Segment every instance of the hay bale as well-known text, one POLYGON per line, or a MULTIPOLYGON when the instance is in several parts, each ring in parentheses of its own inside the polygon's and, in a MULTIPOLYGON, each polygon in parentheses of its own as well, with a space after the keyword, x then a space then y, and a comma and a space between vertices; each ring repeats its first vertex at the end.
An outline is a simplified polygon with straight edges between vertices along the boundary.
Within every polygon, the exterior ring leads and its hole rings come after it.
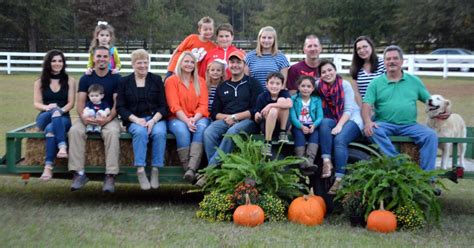
POLYGON ((407 154, 409 156, 418 164, 420 164, 420 157, 419 148, 416 144, 412 143, 401 143, 400 146, 400 152, 403 153, 407 154))
MULTIPOLYGON (((31 138, 26 139, 25 160, 21 163, 24 165, 43 165, 45 157, 45 139, 31 138)), ((86 165, 105 166, 105 154, 103 141, 99 139, 100 140, 87 140, 86 145, 86 165)), ((133 166, 133 162, 134 158, 132 140, 120 140, 120 152, 119 163, 123 166, 133 166)), ((165 153, 165 165, 179 165, 179 160, 176 149, 176 142, 173 140, 167 140, 167 145, 165 153)), ((55 165, 60 166, 67 166, 67 159, 55 159, 55 165)), ((147 164, 151 164, 151 144, 148 145, 147 164)))
MULTIPOLYGON (((44 165, 45 159, 45 148, 46 144, 45 139, 31 138, 27 138, 26 141, 25 158, 23 162, 22 161, 22 165, 44 165)), ((62 158, 62 159, 55 158, 55 162, 54 162, 56 166, 67 166, 67 159, 62 158)))

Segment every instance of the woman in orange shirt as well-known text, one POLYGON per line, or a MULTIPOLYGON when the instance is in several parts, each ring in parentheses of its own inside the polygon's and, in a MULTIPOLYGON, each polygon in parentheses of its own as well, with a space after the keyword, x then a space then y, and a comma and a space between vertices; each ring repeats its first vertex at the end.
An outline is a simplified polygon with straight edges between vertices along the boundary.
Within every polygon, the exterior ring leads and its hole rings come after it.
POLYGON ((194 182, 196 175, 196 171, 199 167, 203 151, 203 135, 204 131, 209 124, 208 115, 209 117, 208 106, 208 92, 205 80, 198 76, 197 60, 194 56, 192 52, 183 52, 179 57, 175 71, 175 74, 168 78, 165 83, 165 89, 167 101, 170 111, 170 116, 168 122, 168 128, 176 137, 178 155, 181 163, 186 172, 184 178, 189 182, 194 182))

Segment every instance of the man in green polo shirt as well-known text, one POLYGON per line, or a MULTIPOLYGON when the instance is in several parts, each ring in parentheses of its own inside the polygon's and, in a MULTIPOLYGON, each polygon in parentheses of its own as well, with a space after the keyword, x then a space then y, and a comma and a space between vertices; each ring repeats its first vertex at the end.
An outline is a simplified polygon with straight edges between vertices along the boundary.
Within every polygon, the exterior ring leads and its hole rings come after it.
POLYGON ((388 156, 396 156, 398 153, 388 137, 393 135, 406 136, 411 137, 420 148, 421 168, 424 170, 433 170, 435 167, 438 143, 438 138, 435 132, 431 129, 423 125, 416 123, 417 113, 416 103, 418 100, 424 103, 427 101, 430 95, 421 80, 417 77, 407 73, 402 70, 403 60, 403 53, 400 47, 392 45, 385 49, 384 54, 384 63, 387 70, 386 73, 372 80, 367 89, 366 95, 363 100, 362 111, 362 117, 364 121, 364 133, 373 142, 379 146, 381 151, 388 156), (375 113, 374 122, 371 117, 372 109, 375 113))

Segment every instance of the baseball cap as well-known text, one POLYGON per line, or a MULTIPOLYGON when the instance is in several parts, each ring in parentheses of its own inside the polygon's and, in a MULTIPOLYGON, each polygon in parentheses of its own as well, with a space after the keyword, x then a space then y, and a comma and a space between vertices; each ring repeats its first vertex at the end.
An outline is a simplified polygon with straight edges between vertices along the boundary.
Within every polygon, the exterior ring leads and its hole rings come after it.
POLYGON ((233 52, 229 55, 229 61, 232 57, 236 57, 241 60, 245 62, 245 52, 239 49, 240 50, 237 50, 233 52))

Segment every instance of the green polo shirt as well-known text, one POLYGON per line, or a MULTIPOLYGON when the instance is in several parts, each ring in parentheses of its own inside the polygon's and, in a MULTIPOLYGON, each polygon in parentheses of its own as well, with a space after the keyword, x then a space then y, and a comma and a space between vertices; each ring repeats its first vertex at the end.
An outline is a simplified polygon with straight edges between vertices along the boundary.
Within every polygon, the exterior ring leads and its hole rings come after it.
POLYGON ((398 81, 390 81, 387 77, 386 73, 372 80, 367 89, 363 102, 371 105, 374 107, 375 115, 375 120, 385 122, 396 124, 411 124, 416 123, 417 113, 417 108, 416 104, 417 100, 424 102, 426 102, 430 96, 430 95, 426 88, 420 79, 416 76, 403 72, 402 78, 398 81))

